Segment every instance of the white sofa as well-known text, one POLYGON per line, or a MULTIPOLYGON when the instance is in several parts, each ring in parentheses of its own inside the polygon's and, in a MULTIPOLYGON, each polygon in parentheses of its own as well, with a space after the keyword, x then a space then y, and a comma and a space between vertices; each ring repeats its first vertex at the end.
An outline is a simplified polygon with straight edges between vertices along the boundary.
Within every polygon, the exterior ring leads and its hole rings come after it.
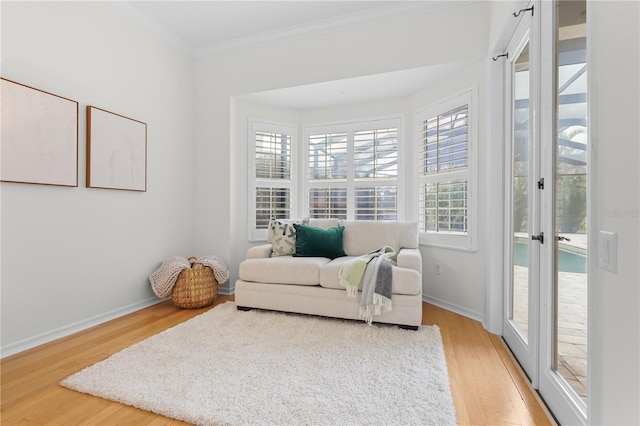
POLYGON ((245 310, 255 308, 358 320, 360 295, 356 298, 347 296, 345 288, 339 283, 338 274, 342 265, 349 260, 385 246, 393 247, 397 253, 397 265, 392 267, 392 310, 374 317, 373 322, 395 324, 404 328, 415 329, 422 323, 422 261, 418 245, 418 230, 416 222, 384 221, 349 221, 334 219, 310 219, 309 226, 327 229, 344 225, 342 244, 346 256, 333 259, 322 257, 273 256, 271 243, 248 248, 246 259, 239 265, 239 276, 235 288, 235 302, 239 309, 245 310))

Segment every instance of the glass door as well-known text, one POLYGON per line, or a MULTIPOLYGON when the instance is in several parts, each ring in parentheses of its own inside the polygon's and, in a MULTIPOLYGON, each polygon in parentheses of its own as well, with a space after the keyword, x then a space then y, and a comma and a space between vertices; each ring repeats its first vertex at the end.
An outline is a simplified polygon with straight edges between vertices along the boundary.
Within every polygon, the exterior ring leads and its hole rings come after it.
POLYGON ((586 0, 561 0, 553 3, 554 7, 549 10, 550 20, 553 24, 553 41, 555 62, 553 66, 553 97, 550 101, 553 105, 551 122, 554 126, 549 138, 554 142, 550 171, 554 177, 551 188, 549 220, 554 236, 550 257, 552 290, 545 305, 549 307, 543 314, 549 321, 548 333, 544 333, 543 373, 540 379, 540 391, 562 424, 586 423, 588 394, 587 389, 587 326, 588 312, 587 295, 588 273, 587 269, 588 245, 587 237, 588 217, 588 123, 587 4, 586 0))
POLYGON ((538 248, 536 240, 531 240, 530 236, 538 231, 538 198, 535 187, 537 180, 537 151, 535 141, 537 133, 535 128, 536 106, 537 102, 535 94, 538 89, 535 70, 532 69, 534 50, 531 37, 532 17, 529 13, 523 15, 515 32, 507 48, 508 56, 505 62, 506 70, 506 103, 509 107, 507 118, 506 140, 507 176, 505 190, 507 197, 506 210, 505 273, 507 283, 505 299, 507 301, 503 331, 504 338, 525 371, 535 383, 537 375, 538 284, 538 248))
POLYGON ((505 154, 505 290, 504 339, 532 382, 561 424, 586 424, 588 402, 588 302, 588 254, 589 134, 588 111, 587 0, 556 0, 552 2, 531 1, 536 12, 522 16, 507 48, 508 58, 505 64, 506 123, 505 154))

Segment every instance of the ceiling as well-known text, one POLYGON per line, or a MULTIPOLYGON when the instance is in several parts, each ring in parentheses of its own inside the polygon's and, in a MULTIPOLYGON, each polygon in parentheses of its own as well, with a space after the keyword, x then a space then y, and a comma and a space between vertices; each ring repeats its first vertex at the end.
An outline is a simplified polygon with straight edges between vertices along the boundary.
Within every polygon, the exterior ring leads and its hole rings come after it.
POLYGON ((468 66, 470 62, 456 62, 379 74, 293 87, 248 94, 240 96, 239 98, 261 103, 273 105, 285 108, 304 110, 318 108, 378 101, 388 99, 398 99, 407 97, 468 66))
POLYGON ((254 1, 239 0, 231 1, 206 1, 127 0, 112 2, 149 28, 154 30, 184 49, 199 57, 215 55, 220 52, 302 37, 356 26, 397 19, 415 14, 443 9, 470 2, 465 0, 369 1, 358 0, 354 1, 321 0, 277 1, 264 0, 254 1))
MULTIPOLYGON (((208 58, 230 51, 250 48, 343 29, 402 18, 407 16, 455 7, 478 0, 359 1, 337 1, 333 0, 311 1, 243 1, 170 1, 162 0, 130 1, 126 0, 111 2, 148 29, 196 58, 208 58)), ((409 95, 431 84, 449 73, 456 71, 467 64, 456 63, 440 65, 398 72, 272 91, 243 96, 248 99, 290 108, 315 108, 339 104, 355 103, 409 95)))

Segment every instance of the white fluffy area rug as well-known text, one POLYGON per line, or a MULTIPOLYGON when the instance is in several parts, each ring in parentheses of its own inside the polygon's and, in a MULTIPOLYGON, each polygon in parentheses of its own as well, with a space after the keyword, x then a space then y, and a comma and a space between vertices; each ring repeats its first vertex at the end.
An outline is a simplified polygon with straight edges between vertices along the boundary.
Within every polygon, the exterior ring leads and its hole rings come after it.
POLYGON ((440 333, 438 326, 421 326, 417 332, 391 326, 281 313, 261 311, 238 311, 233 302, 228 302, 134 345, 65 379, 61 384, 65 387, 194 424, 211 425, 440 425, 456 424, 456 420, 440 333))

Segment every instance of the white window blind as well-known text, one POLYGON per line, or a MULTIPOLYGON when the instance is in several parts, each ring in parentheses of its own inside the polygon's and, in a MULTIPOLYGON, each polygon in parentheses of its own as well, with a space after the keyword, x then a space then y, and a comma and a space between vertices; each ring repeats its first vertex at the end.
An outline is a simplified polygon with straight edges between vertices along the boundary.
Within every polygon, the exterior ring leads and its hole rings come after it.
POLYGON ((311 135, 309 138, 309 154, 308 175, 309 181, 346 181, 347 175, 347 133, 338 133, 332 134, 327 134, 311 135))
POLYGON ((435 232, 466 235, 467 231, 467 218, 468 214, 467 203, 467 180, 456 180, 454 181, 443 181, 424 183, 421 187, 419 197, 421 206, 424 206, 421 213, 420 220, 422 230, 428 232, 435 232))
POLYGON ((251 165, 249 169, 250 174, 249 203, 250 208, 249 229, 252 241, 266 238, 267 229, 271 217, 286 219, 290 218, 292 213, 295 187, 293 179, 293 160, 295 127, 290 125, 272 123, 250 120, 249 133, 249 146, 251 165))
POLYGON ((309 188, 309 216, 315 218, 334 218, 347 219, 347 192, 346 188, 317 188, 309 188))
POLYGON ((379 179, 389 178, 394 179, 397 177, 397 169, 398 151, 397 147, 398 129, 396 128, 384 129, 360 131, 354 133, 354 152, 355 174, 356 179, 370 178, 379 179))
POLYGON ((419 142, 420 150, 420 169, 423 175, 468 167, 468 105, 465 104, 450 111, 445 112, 425 120, 420 125, 420 132, 421 138, 419 142))
POLYGON ((376 187, 356 187, 355 194, 355 220, 397 220, 397 186, 378 186, 376 187))
POLYGON ((291 135, 279 133, 255 131, 255 149, 256 171, 256 178, 261 179, 274 180, 291 179, 291 135))
POLYGON ((472 199, 472 189, 475 185, 475 151, 473 147, 475 132, 471 115, 473 111, 473 102, 472 91, 467 91, 417 113, 418 169, 418 219, 422 243, 470 250, 474 249, 475 230, 472 225, 475 221, 475 204, 472 199))
POLYGON ((256 229, 267 229, 269 222, 272 217, 284 219, 290 218, 291 208, 290 204, 291 198, 291 193, 290 188, 262 187, 256 187, 256 198, 255 219, 256 229))
POLYGON ((398 143, 401 118, 351 123, 343 123, 307 128, 308 153, 307 188, 309 217, 319 218, 336 217, 343 219, 398 220, 398 165, 399 154, 398 143))

